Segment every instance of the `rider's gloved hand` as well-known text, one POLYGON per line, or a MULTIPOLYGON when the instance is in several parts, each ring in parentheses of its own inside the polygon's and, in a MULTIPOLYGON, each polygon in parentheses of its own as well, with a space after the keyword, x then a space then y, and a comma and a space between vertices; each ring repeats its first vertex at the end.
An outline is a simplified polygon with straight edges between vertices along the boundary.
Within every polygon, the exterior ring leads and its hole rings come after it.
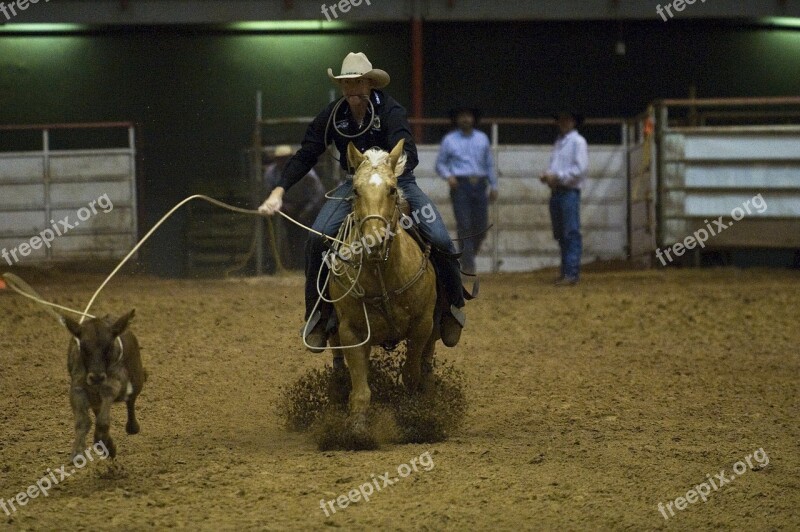
POLYGON ((282 208, 282 198, 285 190, 281 187, 276 187, 269 196, 258 209, 260 213, 272 216, 282 208))

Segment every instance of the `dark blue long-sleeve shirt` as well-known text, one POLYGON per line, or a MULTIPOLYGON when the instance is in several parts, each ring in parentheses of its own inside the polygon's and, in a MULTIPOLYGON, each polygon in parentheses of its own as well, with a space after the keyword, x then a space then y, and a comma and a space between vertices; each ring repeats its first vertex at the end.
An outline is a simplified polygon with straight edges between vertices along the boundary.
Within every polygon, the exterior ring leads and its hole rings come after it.
MULTIPOLYGON (((401 138, 405 140, 404 150, 407 156, 405 172, 400 178, 413 177, 413 170, 418 164, 417 150, 408 123, 406 111, 398 102, 380 90, 372 90, 370 96, 376 115, 368 132, 354 139, 348 139, 337 133, 334 124, 345 134, 354 135, 364 128, 359 128, 348 105, 343 102, 328 129, 327 140, 325 136, 326 127, 337 102, 333 102, 320 112, 308 127, 300 148, 284 167, 278 186, 288 189, 308 173, 318 161, 319 156, 323 154, 330 142, 334 143, 339 153, 339 164, 345 172, 352 173, 347 161, 347 144, 352 141, 361 153, 375 146, 389 152, 401 138)), ((372 116, 369 108, 364 119, 369 120, 372 116)))

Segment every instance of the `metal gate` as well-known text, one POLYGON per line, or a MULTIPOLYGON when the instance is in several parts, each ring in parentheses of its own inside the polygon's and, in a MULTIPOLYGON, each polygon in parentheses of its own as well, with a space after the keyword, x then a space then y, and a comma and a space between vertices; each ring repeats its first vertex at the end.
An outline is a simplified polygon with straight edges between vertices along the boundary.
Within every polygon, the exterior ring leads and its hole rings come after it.
POLYGON ((657 107, 658 151, 659 227, 658 244, 663 247, 679 247, 680 255, 689 247, 697 258, 700 249, 749 248, 800 248, 800 125, 788 123, 765 123, 765 117, 786 121, 800 105, 800 98, 773 98, 768 99, 674 100, 660 101, 657 107), (715 117, 716 123, 710 124, 707 115, 715 117), (706 240, 700 245, 698 236, 706 240))
POLYGON ((3 137, 39 135, 41 139, 40 149, 5 150, 0 153, 0 249, 3 265, 29 264, 56 261, 121 258, 134 246, 137 239, 135 141, 134 126, 129 123, 94 123, 90 124, 64 124, 41 126, 0 126, 3 137), (51 149, 52 131, 89 130, 127 132, 127 146, 95 149, 51 149))

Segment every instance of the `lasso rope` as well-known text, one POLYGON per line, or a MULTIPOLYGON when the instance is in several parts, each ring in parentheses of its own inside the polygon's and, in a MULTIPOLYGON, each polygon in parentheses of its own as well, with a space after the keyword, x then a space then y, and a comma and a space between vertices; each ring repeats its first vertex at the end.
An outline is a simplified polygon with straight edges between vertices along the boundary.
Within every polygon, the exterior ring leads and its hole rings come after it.
POLYGON ((45 310, 54 317, 63 325, 63 317, 51 309, 56 308, 64 311, 94 318, 95 316, 89 315, 79 311, 44 300, 34 289, 23 280, 14 274, 5 272, 2 276, 9 288, 21 295, 38 303, 44 306, 45 310))
MULTIPOLYGON (((301 336, 305 347, 312 349, 319 349, 318 347, 309 345, 306 339, 309 332, 308 328, 313 317, 322 301, 332 304, 342 300, 352 293, 358 298, 364 297, 363 289, 358 283, 363 267, 363 255, 361 255, 355 277, 350 277, 350 268, 343 260, 341 266, 334 260, 330 261, 327 275, 324 284, 320 287, 322 268, 318 272, 315 284, 318 294, 318 298, 303 328, 301 336), (339 299, 327 299, 324 294, 333 276, 338 282, 338 277, 346 273, 352 284, 339 299)), ((351 234, 359 235, 355 221, 355 215, 351 212, 340 226, 335 242, 331 250, 327 251, 323 261, 329 256, 337 253, 341 245, 349 246, 348 242, 351 234)), ((346 346, 327 346, 332 350, 339 350, 360 347, 368 343, 371 338, 371 327, 365 301, 361 301, 367 327, 367 336, 363 341, 357 344, 346 346)))
MULTIPOLYGON (((86 317, 95 318, 89 312, 99 294, 124 265, 152 235, 174 212, 187 203, 196 199, 201 199, 219 207, 235 212, 252 215, 265 216, 258 210, 240 208, 201 194, 197 194, 185 198, 171 209, 154 225, 113 270, 94 293, 83 312, 76 310, 44 300, 36 291, 15 274, 7 273, 1 275, 10 288, 21 295, 42 305, 63 324, 63 318, 51 309, 53 308, 80 315, 80 324, 86 317)), ((276 212, 291 222, 309 232, 341 245, 347 245, 344 241, 328 236, 301 223, 281 211, 276 212)))
MULTIPOLYGON (((359 253, 360 258, 355 278, 350 277, 350 268, 343 259, 340 263, 334 259, 329 262, 329 276, 332 274, 335 280, 344 275, 347 275, 349 281, 352 283, 350 287, 340 298, 327 300, 324 296, 324 290, 319 290, 319 281, 321 277, 321 269, 317 276, 317 282, 318 294, 323 301, 333 304, 342 300, 352 292, 355 297, 363 297, 364 293, 363 289, 358 283, 363 267, 363 255, 359 253)), ((354 213, 350 212, 340 227, 336 239, 345 242, 350 242, 351 234, 354 234, 357 240, 360 235, 358 231, 354 213)), ((340 248, 340 244, 334 244, 332 249, 326 252, 326 258, 332 254, 335 256, 340 248)))

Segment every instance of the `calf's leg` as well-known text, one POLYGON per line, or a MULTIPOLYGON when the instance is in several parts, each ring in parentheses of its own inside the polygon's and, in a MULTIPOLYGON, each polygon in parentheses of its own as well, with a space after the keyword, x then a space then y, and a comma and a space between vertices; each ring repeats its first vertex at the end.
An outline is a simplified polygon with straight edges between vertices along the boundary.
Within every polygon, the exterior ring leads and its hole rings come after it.
POLYGON ((82 454, 86 447, 86 437, 91 427, 91 419, 89 415, 89 401, 85 390, 81 388, 73 386, 70 396, 70 402, 75 418, 75 438, 72 451, 72 459, 78 455, 82 454))
POLYGON ((94 443, 98 443, 102 441, 108 451, 109 456, 113 459, 116 455, 116 447, 109 433, 111 418, 110 414, 113 397, 103 396, 99 412, 97 416, 94 437, 94 443))
POLYGON ((127 410, 127 415, 126 432, 131 435, 139 433, 140 427, 135 414, 135 403, 137 396, 139 395, 135 394, 130 396, 126 402, 127 410))

